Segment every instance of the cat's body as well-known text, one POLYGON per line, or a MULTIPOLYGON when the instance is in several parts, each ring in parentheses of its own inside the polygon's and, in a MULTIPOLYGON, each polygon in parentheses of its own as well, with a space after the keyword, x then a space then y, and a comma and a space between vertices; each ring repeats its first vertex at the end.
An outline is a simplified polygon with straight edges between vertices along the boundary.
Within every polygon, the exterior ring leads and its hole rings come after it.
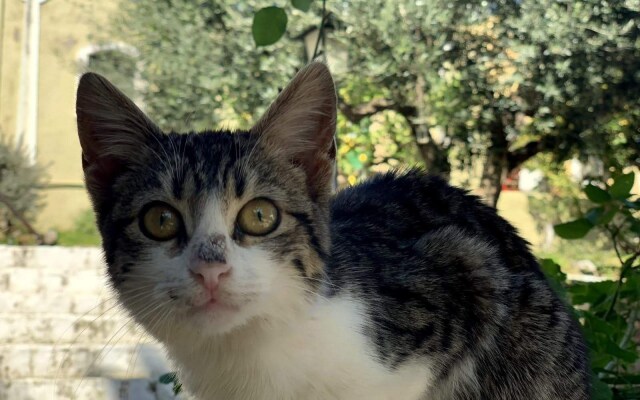
POLYGON ((587 355, 578 327, 545 280, 527 245, 503 219, 471 196, 417 170, 382 175, 331 197, 331 176, 335 151, 331 137, 335 128, 335 94, 326 68, 316 63, 301 72, 251 133, 162 134, 137 108, 101 78, 91 74, 81 81, 78 102, 78 119, 88 186, 95 206, 113 286, 132 315, 166 346, 187 389, 203 400, 294 399, 378 400, 589 399, 587 355))

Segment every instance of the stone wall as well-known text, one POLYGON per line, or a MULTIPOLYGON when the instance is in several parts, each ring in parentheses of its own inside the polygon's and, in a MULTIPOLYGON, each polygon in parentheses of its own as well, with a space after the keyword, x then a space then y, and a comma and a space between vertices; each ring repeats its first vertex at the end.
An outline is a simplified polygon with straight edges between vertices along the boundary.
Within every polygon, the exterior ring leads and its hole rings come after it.
POLYGON ((151 400, 172 398, 170 386, 156 383, 159 376, 172 370, 160 347, 142 332, 112 300, 112 295, 106 283, 105 269, 100 250, 96 248, 35 247, 0 246, 0 400, 58 400, 76 399, 99 400, 151 400))

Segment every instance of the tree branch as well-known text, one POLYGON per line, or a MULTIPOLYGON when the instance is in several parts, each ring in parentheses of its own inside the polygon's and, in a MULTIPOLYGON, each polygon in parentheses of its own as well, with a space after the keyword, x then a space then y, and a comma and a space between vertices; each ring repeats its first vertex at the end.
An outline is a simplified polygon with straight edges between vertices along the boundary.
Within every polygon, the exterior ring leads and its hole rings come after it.
POLYGON ((339 101, 338 106, 339 109, 347 119, 353 123, 359 123, 362 119, 386 110, 391 110, 396 109, 396 104, 387 99, 374 99, 366 103, 355 106, 347 104, 341 97, 337 97, 339 101))
POLYGON ((40 243, 42 240, 42 235, 35 230, 33 226, 29 223, 22 213, 17 210, 13 205, 9 197, 2 193, 0 193, 0 203, 3 203, 16 218, 22 223, 29 233, 34 235, 40 243))
POLYGON ((512 171, 531 158, 541 152, 553 150, 556 143, 555 137, 545 136, 538 140, 530 142, 525 145, 507 153, 507 166, 508 172, 512 171))

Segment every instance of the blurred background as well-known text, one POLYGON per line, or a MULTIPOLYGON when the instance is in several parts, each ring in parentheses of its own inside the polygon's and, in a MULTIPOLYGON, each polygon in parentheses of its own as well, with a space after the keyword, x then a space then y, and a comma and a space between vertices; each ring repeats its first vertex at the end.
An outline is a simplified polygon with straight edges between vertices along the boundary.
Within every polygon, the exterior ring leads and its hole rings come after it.
POLYGON ((298 69, 313 58, 327 62, 336 78, 339 102, 338 139, 339 187, 346 187, 376 173, 406 166, 421 166, 480 196, 514 224, 529 242, 558 291, 575 306, 591 347, 596 399, 640 399, 639 337, 640 257, 640 0, 349 0, 278 0, 274 1, 152 0, 112 1, 66 0, 0 0, 0 243, 0 356, 0 399, 134 399, 171 398, 175 383, 161 351, 114 306, 103 278, 98 236, 83 183, 75 120, 75 92, 80 74, 90 70, 104 75, 138 103, 165 131, 249 128, 298 69))

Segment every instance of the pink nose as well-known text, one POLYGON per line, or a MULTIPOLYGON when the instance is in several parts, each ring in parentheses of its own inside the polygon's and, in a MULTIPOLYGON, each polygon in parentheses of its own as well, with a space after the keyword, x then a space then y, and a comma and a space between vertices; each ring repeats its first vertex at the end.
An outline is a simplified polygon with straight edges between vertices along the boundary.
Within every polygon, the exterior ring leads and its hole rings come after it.
POLYGON ((216 291, 222 278, 228 276, 231 270, 231 266, 226 263, 217 263, 219 262, 210 263, 200 260, 192 264, 189 268, 191 274, 195 280, 210 292, 216 291))

